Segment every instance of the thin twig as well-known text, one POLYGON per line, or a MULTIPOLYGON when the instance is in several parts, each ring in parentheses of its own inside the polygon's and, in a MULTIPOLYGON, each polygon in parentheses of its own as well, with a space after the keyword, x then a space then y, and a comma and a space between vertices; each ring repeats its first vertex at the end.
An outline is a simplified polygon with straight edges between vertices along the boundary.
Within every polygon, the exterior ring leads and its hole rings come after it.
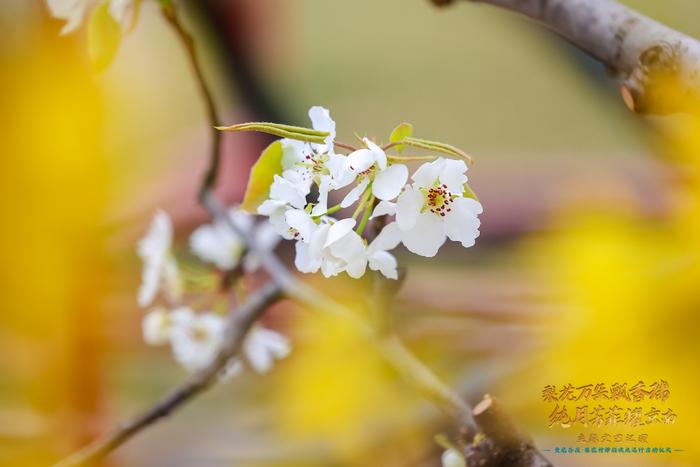
POLYGON ((209 163, 201 183, 198 195, 201 200, 204 194, 215 186, 219 170, 221 153, 220 147, 221 143, 221 132, 215 128, 219 123, 219 115, 211 91, 204 78, 203 71, 196 49, 194 39, 187 30, 185 30, 180 20, 177 7, 171 2, 161 3, 161 11, 183 45, 185 50, 205 107, 208 125, 210 129, 211 143, 209 163))
POLYGON ((169 415, 185 403, 212 385, 216 380, 221 371, 233 357, 239 354, 245 336, 250 328, 269 306, 281 298, 282 294, 279 286, 271 282, 252 294, 246 303, 230 313, 226 328, 223 346, 214 362, 206 368, 190 377, 186 382, 172 390, 151 407, 134 417, 120 424, 115 430, 96 440, 55 465, 55 467, 74 467, 91 465, 123 444, 146 427, 169 415))
POLYGON ((333 142, 335 146, 343 148, 351 151, 355 151, 359 149, 358 148, 352 145, 335 140, 333 142))

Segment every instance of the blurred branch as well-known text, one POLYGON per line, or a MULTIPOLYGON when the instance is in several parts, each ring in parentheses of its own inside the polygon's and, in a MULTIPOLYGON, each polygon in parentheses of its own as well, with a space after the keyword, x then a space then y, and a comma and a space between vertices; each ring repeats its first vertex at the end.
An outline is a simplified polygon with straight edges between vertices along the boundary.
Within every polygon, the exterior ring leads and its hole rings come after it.
POLYGON ((220 155, 221 133, 215 128, 219 123, 219 115, 210 88, 206 83, 200 61, 197 54, 193 37, 186 31, 181 23, 177 7, 171 0, 161 0, 161 11, 183 45, 188 58, 205 107, 208 125, 210 129, 211 143, 209 164, 201 184, 199 194, 200 200, 206 192, 215 186, 220 164, 220 155))
MULTIPOLYGON (((664 114, 697 110, 700 99, 700 41, 659 23, 613 0, 465 0, 498 6, 530 17, 562 36, 604 64, 620 78, 623 101, 630 110, 641 113, 664 114)), ((430 0, 436 5, 444 6, 456 0, 430 0)))
POLYGON ((142 430, 172 413, 182 405, 212 385, 228 362, 239 353, 245 336, 250 328, 269 306, 282 298, 281 290, 275 283, 269 283, 251 295, 246 303, 230 313, 226 328, 223 346, 213 363, 203 370, 194 374, 184 383, 167 394, 150 408, 133 418, 122 423, 112 432, 97 440, 55 465, 56 467, 90 466, 120 446, 142 430))

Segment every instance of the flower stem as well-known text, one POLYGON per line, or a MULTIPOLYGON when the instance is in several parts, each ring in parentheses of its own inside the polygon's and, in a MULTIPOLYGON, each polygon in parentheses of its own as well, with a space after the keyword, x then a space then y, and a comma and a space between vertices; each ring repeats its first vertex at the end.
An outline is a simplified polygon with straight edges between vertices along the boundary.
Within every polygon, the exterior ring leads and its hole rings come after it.
POLYGON ((325 212, 321 214, 312 216, 311 215, 312 219, 317 219, 322 217, 323 216, 329 215, 334 213, 338 211, 342 208, 340 204, 331 207, 325 212))
POLYGON ((349 144, 334 140, 334 145, 339 147, 345 149, 352 151, 356 151, 358 148, 349 144))
POLYGON ((367 186, 367 187, 363 193, 360 200, 359 204, 356 209, 352 216, 353 219, 357 219, 357 218, 365 205, 370 195, 371 191, 371 184, 367 186))
POLYGON ((358 235, 362 235, 363 232, 372 211, 375 199, 374 195, 371 195, 367 203, 366 202, 366 207, 362 218, 357 230, 358 235))

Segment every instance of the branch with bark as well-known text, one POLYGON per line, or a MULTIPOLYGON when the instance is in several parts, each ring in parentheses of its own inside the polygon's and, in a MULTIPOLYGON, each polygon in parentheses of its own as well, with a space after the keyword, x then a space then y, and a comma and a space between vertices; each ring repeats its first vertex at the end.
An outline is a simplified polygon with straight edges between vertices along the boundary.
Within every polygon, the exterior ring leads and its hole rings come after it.
MULTIPOLYGON (((700 41, 666 26, 632 9, 613 0, 465 0, 470 2, 494 5, 529 17, 565 38, 605 65, 619 79, 621 95, 625 104, 630 110, 645 114, 666 114, 678 112, 697 112, 700 104, 700 41)), ((437 7, 452 4, 456 0, 431 0, 437 7)))

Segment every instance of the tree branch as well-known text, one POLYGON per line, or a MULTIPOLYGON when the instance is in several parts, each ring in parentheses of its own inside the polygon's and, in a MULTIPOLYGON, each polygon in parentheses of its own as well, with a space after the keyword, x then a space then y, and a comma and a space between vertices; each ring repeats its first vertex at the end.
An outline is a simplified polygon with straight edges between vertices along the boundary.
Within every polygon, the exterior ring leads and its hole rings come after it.
POLYGON ((173 2, 161 0, 161 11, 184 47, 205 107, 208 125, 210 129, 211 141, 209 164, 203 177, 198 194, 200 201, 205 194, 215 186, 220 164, 220 158, 221 132, 215 128, 219 123, 218 112, 210 89, 207 85, 196 50, 194 40, 187 30, 185 30, 180 20, 177 7, 173 2))
POLYGON ((194 374, 182 385, 172 390, 150 408, 131 419, 122 423, 112 432, 97 440, 55 465, 55 467, 71 467, 91 465, 123 444, 142 430, 172 413, 186 402, 206 389, 214 383, 221 371, 232 358, 239 354, 245 335, 253 324, 269 306, 281 298, 281 290, 275 283, 269 283, 254 293, 245 304, 230 313, 226 327, 223 346, 213 363, 203 370, 194 374))
MULTIPOLYGON (((467 0, 501 7, 530 17, 568 40, 604 64, 620 78, 622 98, 629 109, 640 113, 663 114, 678 112, 697 112, 700 104, 700 41, 659 23, 613 0, 467 0)), ((454 0, 431 0, 435 5, 442 6, 454 2, 454 0)))

